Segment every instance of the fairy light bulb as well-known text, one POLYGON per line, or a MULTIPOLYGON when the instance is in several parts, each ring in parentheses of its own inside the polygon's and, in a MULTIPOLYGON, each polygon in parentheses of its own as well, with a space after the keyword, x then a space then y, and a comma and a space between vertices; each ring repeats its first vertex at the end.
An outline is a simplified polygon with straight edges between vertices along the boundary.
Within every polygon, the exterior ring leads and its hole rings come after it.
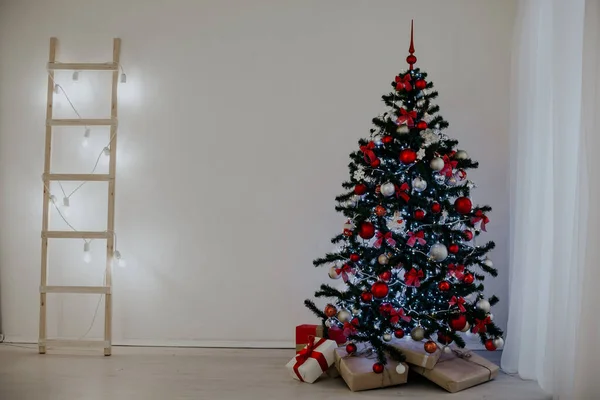
POLYGON ((90 248, 90 244, 89 242, 85 242, 84 244, 84 248, 83 261, 86 263, 90 263, 92 259, 90 248))
POLYGON ((91 132, 90 128, 87 128, 86 126, 84 136, 82 141, 82 145, 83 147, 87 147, 89 144, 89 140, 91 132))
POLYGON ((117 249, 114 253, 113 258, 114 262, 120 267, 126 267, 126 260, 122 257, 120 252, 117 249))
POLYGON ((61 208, 61 212, 64 216, 68 216, 69 215, 70 205, 70 201, 69 197, 65 197, 64 196, 63 201, 61 208))
POLYGON ((105 156, 109 156, 110 154, 110 149, 109 147, 105 147, 103 150, 103 152, 105 156))

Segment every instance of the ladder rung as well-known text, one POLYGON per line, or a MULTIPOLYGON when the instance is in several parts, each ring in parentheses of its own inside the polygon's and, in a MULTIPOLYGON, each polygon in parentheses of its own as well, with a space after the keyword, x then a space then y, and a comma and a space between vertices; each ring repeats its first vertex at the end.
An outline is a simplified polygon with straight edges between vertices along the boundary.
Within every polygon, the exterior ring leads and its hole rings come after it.
POLYGON ((52 126, 110 126, 118 124, 116 118, 108 118, 104 119, 50 119, 46 121, 47 125, 52 126))
POLYGON ((40 286, 40 293, 58 293, 81 294, 111 294, 111 288, 107 286, 40 286))
POLYGON ((42 238, 65 239, 107 239, 111 237, 111 235, 109 232, 95 231, 46 231, 42 233, 42 238))
POLYGON ((46 174, 44 176, 46 181, 109 181, 113 178, 108 174, 46 174))
POLYGON ((44 346, 53 347, 53 346, 60 347, 68 347, 91 348, 107 348, 111 346, 110 341, 96 340, 72 340, 50 339, 46 339, 44 340, 40 340, 39 343, 40 346, 44 346))
POLYGON ((109 70, 111 71, 118 70, 118 64, 113 62, 103 63, 61 63, 49 62, 47 65, 47 69, 52 70, 96 70, 100 71, 109 70))

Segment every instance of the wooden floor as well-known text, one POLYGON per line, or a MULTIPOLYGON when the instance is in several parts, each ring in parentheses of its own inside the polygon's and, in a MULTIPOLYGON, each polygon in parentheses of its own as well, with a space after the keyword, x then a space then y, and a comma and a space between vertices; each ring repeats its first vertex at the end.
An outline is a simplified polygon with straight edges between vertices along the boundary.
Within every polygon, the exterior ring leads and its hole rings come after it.
MULTIPOLYGON (((277 400, 297 399, 314 400, 356 399, 415 398, 421 400, 448 398, 497 400, 510 400, 548 399, 535 383, 501 373, 496 380, 452 395, 418 376, 410 376, 408 384, 391 388, 354 393, 350 392, 341 379, 325 379, 311 385, 298 382, 287 375, 284 365, 294 355, 292 350, 166 348, 114 347, 112 357, 105 357, 92 351, 78 351, 70 354, 53 352, 46 355, 38 355, 36 349, 0 345, 0 400, 118 400, 237 399, 252 400, 256 399, 277 400)), ((489 354, 493 357, 498 357, 499 353, 489 354)))

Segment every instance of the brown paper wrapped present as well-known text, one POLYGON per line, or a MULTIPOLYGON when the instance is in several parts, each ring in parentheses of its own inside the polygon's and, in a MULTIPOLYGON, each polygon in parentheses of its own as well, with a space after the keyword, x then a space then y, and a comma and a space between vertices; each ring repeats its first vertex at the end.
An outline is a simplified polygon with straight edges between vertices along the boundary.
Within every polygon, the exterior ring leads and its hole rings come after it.
POLYGON ((412 365, 421 367, 427 369, 433 369, 440 357, 441 353, 439 349, 435 352, 431 354, 426 352, 424 349, 424 343, 419 341, 415 341, 411 339, 395 339, 389 344, 400 350, 405 355, 407 363, 412 365))
POLYGON ((450 354, 443 353, 433 369, 427 369, 422 367, 412 366, 413 370, 451 393, 457 392, 494 379, 498 375, 499 367, 482 357, 467 350, 454 349, 450 354))
POLYGON ((373 365, 376 361, 375 359, 358 356, 349 356, 343 348, 338 348, 335 352, 335 364, 342 377, 351 391, 359 391, 399 385, 407 382, 408 370, 408 366, 403 363, 405 369, 404 373, 400 374, 396 371, 399 362, 388 359, 384 372, 380 374, 373 372, 373 365))

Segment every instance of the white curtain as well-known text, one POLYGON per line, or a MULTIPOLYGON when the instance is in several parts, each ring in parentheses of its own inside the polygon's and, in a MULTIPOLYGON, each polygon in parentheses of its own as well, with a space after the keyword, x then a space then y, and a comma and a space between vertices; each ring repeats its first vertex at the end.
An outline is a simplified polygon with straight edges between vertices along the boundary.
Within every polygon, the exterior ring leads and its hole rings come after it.
POLYGON ((511 253, 509 269, 510 306, 506 342, 501 365, 506 372, 518 373, 523 379, 534 379, 556 399, 600 399, 600 379, 597 366, 600 361, 600 295, 600 172, 595 158, 600 148, 599 118, 600 108, 599 34, 600 0, 520 0, 518 11, 512 57, 511 108, 511 253))

